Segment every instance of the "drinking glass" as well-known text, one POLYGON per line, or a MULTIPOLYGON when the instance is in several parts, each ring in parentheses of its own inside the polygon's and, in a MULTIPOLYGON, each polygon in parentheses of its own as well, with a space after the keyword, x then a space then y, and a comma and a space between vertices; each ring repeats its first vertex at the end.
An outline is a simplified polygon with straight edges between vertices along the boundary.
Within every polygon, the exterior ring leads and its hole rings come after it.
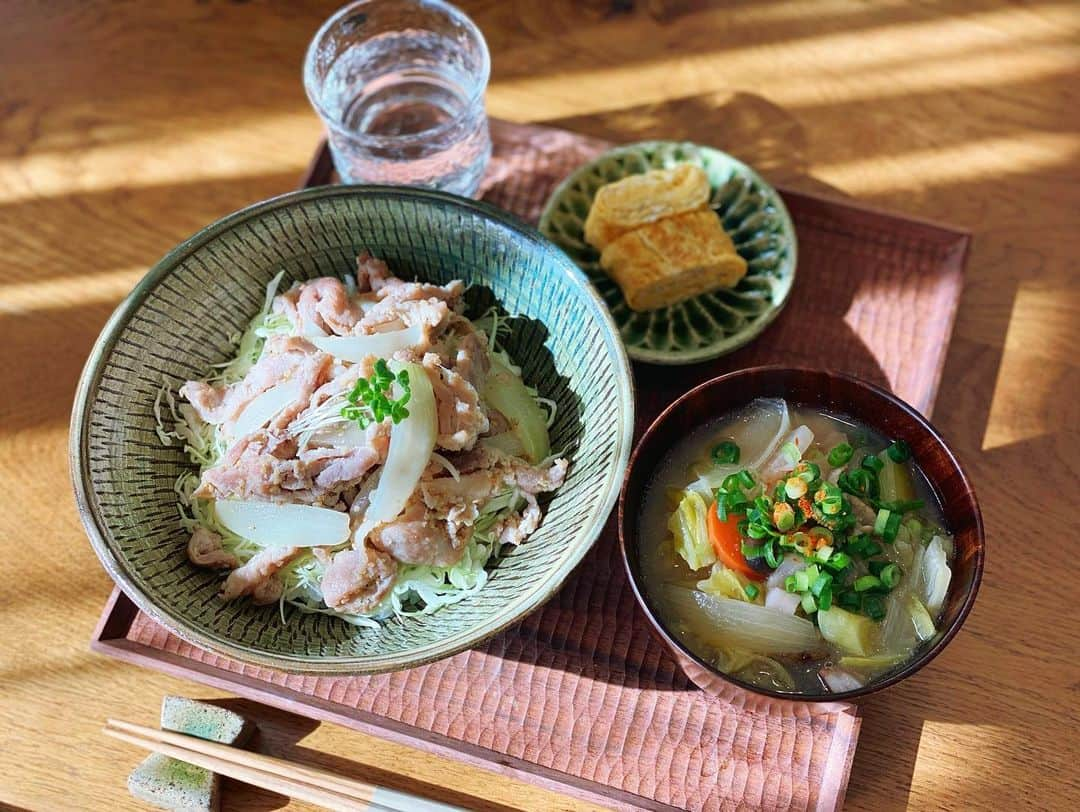
POLYGON ((483 98, 490 71, 489 52, 480 30, 462 11, 440 0, 360 0, 343 7, 324 23, 310 44, 304 63, 304 85, 310 101, 326 126, 333 162, 344 183, 370 183, 424 186, 467 196, 475 195, 492 149, 483 98))

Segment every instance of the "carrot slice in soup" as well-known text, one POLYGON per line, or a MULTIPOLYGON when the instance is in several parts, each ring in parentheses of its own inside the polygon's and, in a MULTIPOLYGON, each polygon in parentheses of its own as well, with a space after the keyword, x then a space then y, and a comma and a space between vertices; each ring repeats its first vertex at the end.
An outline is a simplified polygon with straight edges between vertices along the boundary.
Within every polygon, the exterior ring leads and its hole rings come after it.
POLYGON ((741 548, 742 540, 737 525, 746 517, 742 515, 728 514, 726 521, 721 521, 716 510, 716 502, 709 505, 707 516, 707 529, 710 540, 717 557, 722 564, 752 580, 763 581, 766 576, 752 568, 742 554, 741 548))

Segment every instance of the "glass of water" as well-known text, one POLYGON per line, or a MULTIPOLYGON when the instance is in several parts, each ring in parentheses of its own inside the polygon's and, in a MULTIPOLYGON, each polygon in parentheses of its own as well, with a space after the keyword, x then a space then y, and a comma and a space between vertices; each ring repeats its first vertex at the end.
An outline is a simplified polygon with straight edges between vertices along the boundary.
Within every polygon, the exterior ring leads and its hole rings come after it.
POLYGON ((481 32, 463 12, 440 0, 359 0, 340 9, 322 26, 309 47, 304 65, 304 83, 309 100, 324 122, 335 167, 343 182, 424 186, 467 196, 475 195, 492 150, 483 98, 490 71, 490 56, 481 32))

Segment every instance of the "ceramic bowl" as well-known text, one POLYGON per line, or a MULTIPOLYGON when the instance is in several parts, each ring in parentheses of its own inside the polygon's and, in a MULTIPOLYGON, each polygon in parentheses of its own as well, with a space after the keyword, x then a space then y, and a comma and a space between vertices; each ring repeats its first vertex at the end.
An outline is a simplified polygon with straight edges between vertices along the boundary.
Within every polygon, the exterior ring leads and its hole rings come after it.
POLYGON ((651 141, 614 148, 574 172, 553 192, 540 219, 540 230, 562 248, 586 273, 608 305, 631 359, 658 364, 689 364, 715 358, 735 350, 756 338, 775 319, 787 301, 794 281, 797 256, 797 242, 794 227, 780 194, 750 167, 718 149, 687 142, 651 141), (630 310, 620 289, 599 266, 599 253, 584 240, 584 223, 599 187, 625 177, 658 168, 668 168, 681 163, 697 164, 707 173, 712 190, 710 206, 717 211, 739 254, 747 261, 748 273, 734 288, 704 294, 672 306, 642 313, 630 310))
POLYGON ((830 702, 855 699, 890 686, 916 673, 950 644, 973 606, 981 578, 985 551, 983 524, 974 491, 956 458, 935 428, 913 408, 883 389, 845 374, 818 370, 776 367, 758 367, 719 376, 691 390, 672 404, 652 423, 633 453, 619 502, 618 521, 622 557, 637 599, 657 635, 666 644, 690 678, 705 689, 731 697, 733 688, 772 699, 830 702), (689 650, 653 610, 642 586, 638 552, 640 541, 637 531, 641 505, 651 478, 670 449, 695 428, 747 404, 757 398, 785 398, 790 403, 844 413, 892 438, 906 440, 938 499, 948 529, 953 533, 956 550, 952 565, 953 574, 937 635, 909 661, 858 689, 844 693, 794 694, 760 688, 718 670, 689 650))
POLYGON ((244 662, 305 673, 371 673, 415 666, 473 646, 533 610, 552 595, 594 542, 616 499, 629 453, 634 418, 629 364, 606 308, 573 263, 544 237, 495 208, 436 192, 391 187, 327 187, 301 191, 263 202, 214 223, 175 248, 152 269, 114 313, 92 351, 77 392, 71 438, 73 481, 84 524, 104 567, 141 610, 191 643, 244 662), (284 624, 276 606, 262 609, 245 600, 223 603, 217 595, 222 575, 189 565, 172 484, 190 464, 180 449, 163 445, 155 431, 155 401, 164 384, 172 389, 232 356, 235 338, 262 305, 267 282, 283 269, 285 285, 315 276, 350 272, 362 248, 383 259, 399 276, 443 283, 458 277, 471 287, 465 301, 478 312, 495 302, 513 317, 507 347, 523 369, 525 380, 559 405, 551 432, 552 448, 565 449, 571 463, 567 481, 549 502, 541 529, 527 542, 501 559, 481 593, 428 616, 391 619, 379 629, 357 628, 337 618, 287 611, 284 624))

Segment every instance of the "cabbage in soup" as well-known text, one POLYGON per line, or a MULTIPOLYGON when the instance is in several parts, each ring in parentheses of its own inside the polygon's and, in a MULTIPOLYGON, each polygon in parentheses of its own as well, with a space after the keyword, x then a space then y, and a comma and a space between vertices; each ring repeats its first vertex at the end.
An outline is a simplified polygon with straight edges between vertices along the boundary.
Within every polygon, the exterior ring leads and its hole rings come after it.
POLYGON ((646 594, 664 626, 704 661, 750 684, 778 691, 816 695, 853 690, 902 665, 935 636, 950 580, 953 546, 932 491, 907 446, 845 416, 795 406, 778 399, 762 399, 693 433, 672 450, 649 485, 642 510, 639 556, 646 594))

